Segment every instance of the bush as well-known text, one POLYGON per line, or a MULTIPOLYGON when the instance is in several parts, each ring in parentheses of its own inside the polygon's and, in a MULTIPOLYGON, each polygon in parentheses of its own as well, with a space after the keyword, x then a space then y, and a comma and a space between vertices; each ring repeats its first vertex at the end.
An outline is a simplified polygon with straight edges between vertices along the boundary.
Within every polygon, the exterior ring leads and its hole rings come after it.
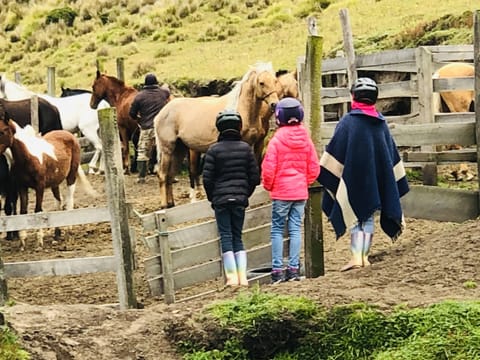
POLYGON ((77 12, 69 7, 65 7, 63 8, 55 9, 49 12, 49 13, 46 18, 46 23, 47 25, 51 23, 58 23, 62 20, 68 27, 72 27, 75 19, 78 14, 77 12))

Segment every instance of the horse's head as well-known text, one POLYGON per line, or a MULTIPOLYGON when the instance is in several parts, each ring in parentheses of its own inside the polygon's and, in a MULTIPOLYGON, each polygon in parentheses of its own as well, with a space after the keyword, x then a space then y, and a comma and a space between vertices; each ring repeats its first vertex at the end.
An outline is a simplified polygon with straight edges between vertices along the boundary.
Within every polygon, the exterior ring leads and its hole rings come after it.
POLYGON ((277 94, 278 86, 278 80, 274 74, 270 71, 265 70, 258 73, 256 77, 255 88, 255 94, 256 98, 266 102, 272 112, 274 111, 276 104, 279 100, 278 93, 277 94))
POLYGON ((15 126, 11 120, 9 120, 9 114, 5 110, 2 103, 0 105, 0 154, 3 154, 7 148, 9 148, 13 143, 14 136, 15 132, 15 126))
POLYGON ((96 78, 92 86, 92 93, 90 103, 90 107, 93 109, 97 109, 99 104, 101 101, 106 99, 107 97, 107 87, 104 80, 105 76, 101 74, 99 70, 97 70, 96 74, 96 78))
POLYGON ((86 89, 65 88, 62 85, 61 88, 61 93, 60 97, 65 97, 83 94, 86 93, 91 93, 91 91, 86 89))
POLYGON ((296 72, 289 72, 285 70, 279 70, 276 74, 278 81, 278 88, 277 93, 280 98, 288 97, 299 98, 299 93, 296 72))

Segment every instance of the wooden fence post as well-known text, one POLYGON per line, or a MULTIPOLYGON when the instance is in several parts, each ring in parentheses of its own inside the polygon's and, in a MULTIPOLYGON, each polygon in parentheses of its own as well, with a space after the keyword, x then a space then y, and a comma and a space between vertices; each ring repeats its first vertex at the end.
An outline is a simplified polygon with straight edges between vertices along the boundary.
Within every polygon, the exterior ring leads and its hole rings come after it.
MULTIPOLYGON (((474 14, 474 34, 473 38, 474 48, 474 65, 475 69, 474 90, 475 97, 474 99, 475 121, 476 124, 475 129, 476 133, 477 155, 477 174, 480 174, 480 10, 476 10, 474 14)), ((480 209, 480 191, 478 191, 479 201, 479 211, 480 209)), ((477 176, 477 179, 480 186, 480 176, 477 176)))
POLYGON ((165 303, 169 304, 175 302, 175 294, 173 274, 173 266, 168 235, 168 224, 165 211, 159 211, 155 213, 156 226, 158 233, 158 239, 161 258, 163 281, 163 287, 164 297, 165 303))
POLYGON ((55 96, 55 67, 53 66, 49 66, 47 69, 47 91, 48 95, 53 96, 55 96))
POLYGON ((124 70, 124 59, 122 58, 117 58, 116 61, 117 74, 117 78, 120 80, 125 81, 124 70))
POLYGON ((137 308, 136 298, 134 289, 133 272, 134 264, 132 246, 128 222, 128 209, 125 199, 125 191, 123 171, 121 156, 121 150, 118 133, 115 108, 106 108, 98 110, 98 114, 103 150, 103 156, 105 160, 105 170, 106 186, 108 198, 108 205, 111 217, 111 226, 114 249, 117 265, 117 283, 119 294, 120 309, 137 308))
POLYGON ((39 116, 38 105, 39 107, 38 101, 38 97, 37 95, 33 95, 30 99, 30 107, 31 121, 31 125, 34 129, 36 134, 37 133, 39 132, 39 116))
MULTIPOLYGON (((417 76, 418 90, 419 121, 419 123, 431 123, 435 122, 435 115, 433 109, 433 79, 432 77, 433 73, 432 54, 426 47, 420 47, 416 49, 417 76)), ((428 175, 424 177, 423 185, 437 185, 437 178, 436 174, 437 172, 435 163, 428 164, 423 170, 428 175)), ((422 151, 434 151, 435 147, 429 145, 420 147, 422 151)))
POLYGON ((4 263, 1 257, 0 258, 0 306, 4 306, 5 305, 7 300, 8 300, 8 291, 6 275, 5 270, 4 263))
POLYGON ((343 39, 344 43, 344 48, 346 56, 347 64, 347 87, 349 90, 357 78, 357 74, 355 62, 355 54, 353 42, 353 37, 348 13, 348 9, 340 9, 340 19, 342 26, 343 39))
MULTIPOLYGON (((305 117, 308 123, 312 140, 319 155, 323 152, 321 143, 320 124, 324 121, 321 103, 322 71, 321 67, 323 42, 323 38, 316 34, 316 24, 311 18, 310 23, 310 33, 307 40, 306 63, 305 73, 308 80, 302 83, 306 84, 302 97, 304 99, 305 117)), ((307 277, 315 277, 323 275, 323 233, 318 229, 322 229, 322 216, 320 199, 316 196, 308 201, 305 211, 305 225, 304 230, 305 234, 304 238, 305 246, 305 273, 307 277)))
POLYGON ((306 208, 305 217, 305 228, 304 232, 305 240, 305 274, 307 278, 312 278, 325 275, 324 260, 324 247, 322 221, 322 186, 313 186, 309 188, 309 197, 306 208))

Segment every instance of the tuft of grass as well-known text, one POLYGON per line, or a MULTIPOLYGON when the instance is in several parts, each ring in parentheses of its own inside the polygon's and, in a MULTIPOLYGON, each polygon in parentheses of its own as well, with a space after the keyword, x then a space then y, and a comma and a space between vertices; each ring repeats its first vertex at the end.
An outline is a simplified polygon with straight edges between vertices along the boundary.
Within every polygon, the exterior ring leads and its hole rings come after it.
POLYGON ((30 355, 26 351, 22 349, 19 343, 17 336, 6 326, 0 326, 0 359, 11 360, 27 360, 31 359, 30 355))

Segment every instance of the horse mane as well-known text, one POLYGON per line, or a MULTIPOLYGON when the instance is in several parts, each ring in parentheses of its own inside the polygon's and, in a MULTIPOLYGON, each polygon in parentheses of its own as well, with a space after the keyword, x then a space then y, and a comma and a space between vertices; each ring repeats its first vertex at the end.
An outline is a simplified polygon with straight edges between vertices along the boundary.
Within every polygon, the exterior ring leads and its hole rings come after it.
POLYGON ((253 72, 260 73, 264 71, 270 72, 273 75, 275 75, 272 64, 271 62, 258 62, 253 65, 251 65, 248 71, 243 76, 241 80, 235 82, 235 84, 231 91, 228 94, 228 100, 225 109, 232 109, 237 110, 242 86, 248 79, 253 72))

